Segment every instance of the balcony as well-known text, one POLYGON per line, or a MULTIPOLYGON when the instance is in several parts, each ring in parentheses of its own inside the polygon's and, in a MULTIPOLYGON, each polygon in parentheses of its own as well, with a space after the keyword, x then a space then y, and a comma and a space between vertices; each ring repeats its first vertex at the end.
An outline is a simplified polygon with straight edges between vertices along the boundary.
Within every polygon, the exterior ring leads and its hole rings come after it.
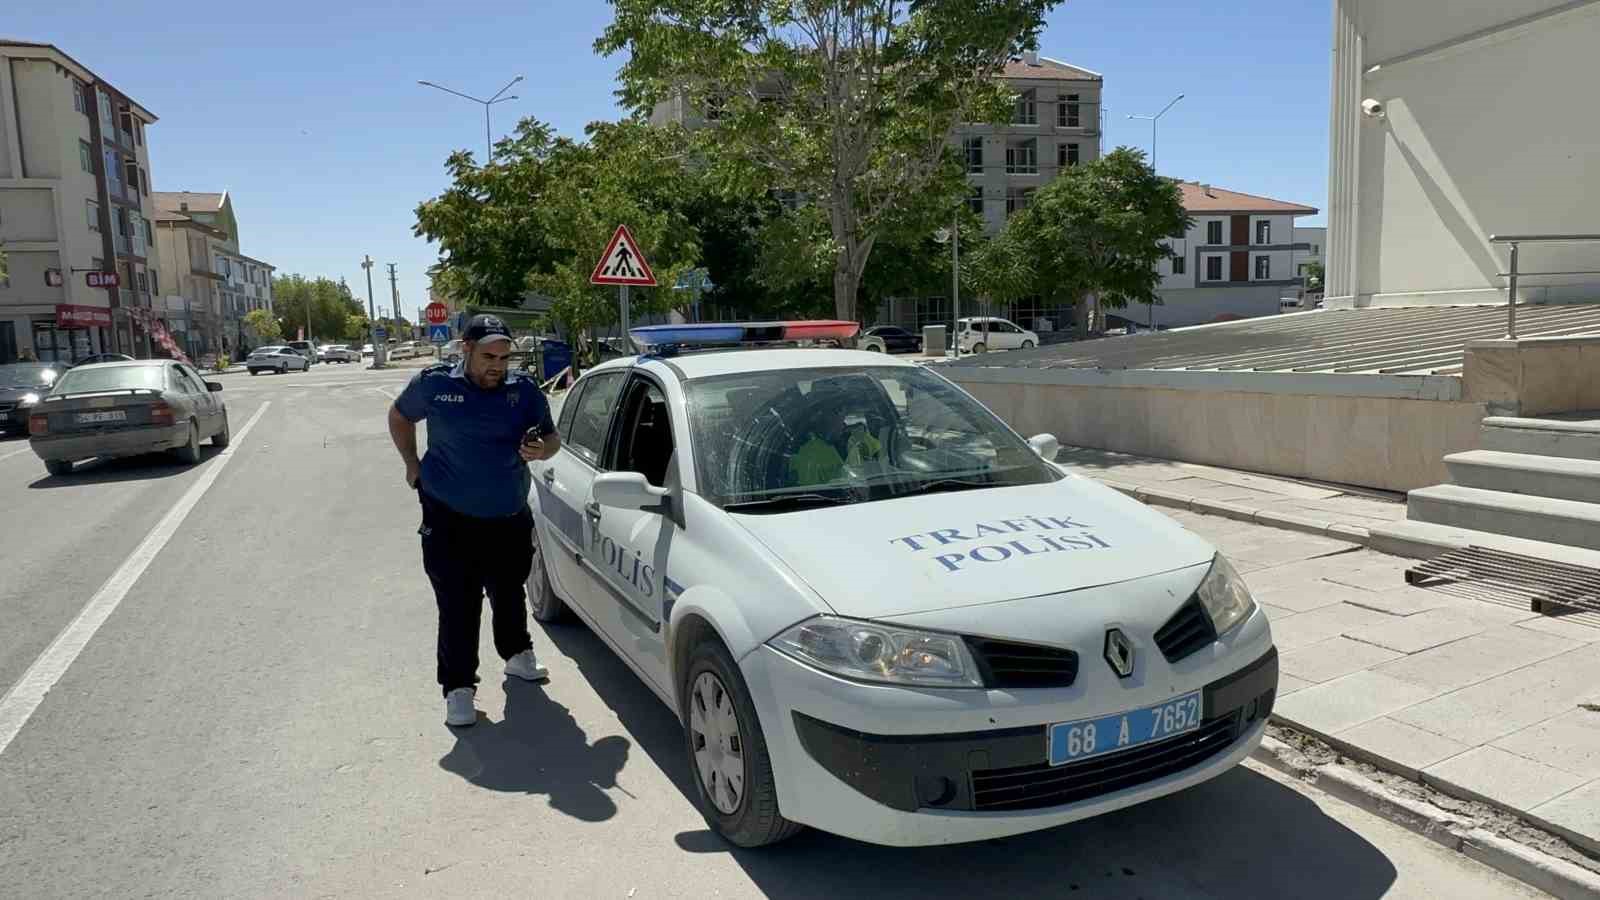
POLYGON ((120 254, 131 254, 132 248, 132 242, 128 235, 113 233, 113 242, 116 252, 120 254))

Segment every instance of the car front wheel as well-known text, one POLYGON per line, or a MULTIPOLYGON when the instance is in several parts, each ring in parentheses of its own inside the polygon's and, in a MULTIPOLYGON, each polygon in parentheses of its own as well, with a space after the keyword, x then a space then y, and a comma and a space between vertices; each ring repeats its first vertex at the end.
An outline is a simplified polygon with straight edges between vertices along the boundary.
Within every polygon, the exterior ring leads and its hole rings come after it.
POLYGON ((541 543, 535 526, 532 551, 532 564, 526 587, 530 612, 535 620, 544 623, 557 623, 567 618, 568 612, 564 602, 556 595, 546 567, 541 543))
POLYGON ((200 432, 197 424, 192 421, 189 424, 189 431, 187 443, 176 449, 174 453, 178 461, 186 465, 197 464, 200 460, 200 432))
POLYGON ((793 836, 803 827, 783 818, 779 809, 770 757, 745 683, 733 659, 719 640, 709 635, 700 639, 691 651, 681 693, 682 719, 702 812, 711 829, 735 845, 748 848, 772 844, 793 836))
POLYGON ((222 416, 222 423, 218 430, 211 438, 211 445, 220 449, 227 447, 231 440, 231 430, 225 409, 222 416))
POLYGON ((1026 350, 1033 349, 1035 345, 1033 341, 1029 340, 1024 340, 1021 345, 1021 349, 1026 350))
POLYGON ((45 460, 45 466, 48 473, 53 476, 65 476, 70 474, 73 470, 73 463, 69 460, 45 460))
POLYGON ((970 352, 977 354, 981 354, 987 352, 987 347, 985 343, 980 342, 973 345, 970 352))

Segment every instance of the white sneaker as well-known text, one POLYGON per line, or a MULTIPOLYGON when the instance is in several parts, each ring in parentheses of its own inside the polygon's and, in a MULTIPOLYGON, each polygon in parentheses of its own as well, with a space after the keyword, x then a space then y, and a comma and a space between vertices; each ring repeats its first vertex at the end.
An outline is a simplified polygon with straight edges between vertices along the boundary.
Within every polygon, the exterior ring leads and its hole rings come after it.
POLYGON ((505 662, 505 673, 529 681, 539 682, 547 680, 549 676, 547 668, 537 662, 533 649, 527 649, 517 654, 505 662))
POLYGON ((446 725, 456 727, 462 727, 474 725, 477 719, 477 712, 474 701, 475 691, 470 688, 458 688, 449 692, 446 697, 446 725))

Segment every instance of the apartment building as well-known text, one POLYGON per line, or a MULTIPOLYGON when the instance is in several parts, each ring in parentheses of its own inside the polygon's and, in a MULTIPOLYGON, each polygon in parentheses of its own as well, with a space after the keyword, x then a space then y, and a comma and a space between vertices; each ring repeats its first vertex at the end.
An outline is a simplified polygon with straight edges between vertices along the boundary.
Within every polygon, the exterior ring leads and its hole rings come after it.
POLYGON ((1177 255, 1159 264, 1161 280, 1157 290, 1161 300, 1152 314, 1149 304, 1131 304, 1123 310, 1108 310, 1109 315, 1127 320, 1140 327, 1175 327, 1277 314, 1284 298, 1297 299, 1302 281, 1298 266, 1310 251, 1310 243, 1297 240, 1294 219, 1318 213, 1316 208, 1224 189, 1209 184, 1183 181, 1179 185, 1192 225, 1183 235, 1173 235, 1168 244, 1177 255))
POLYGON ((5 276, 0 277, 0 363, 14 360, 25 349, 42 359, 72 362, 102 351, 148 356, 152 349, 151 330, 160 326, 152 304, 160 289, 150 218, 150 167, 145 130, 157 117, 54 45, 0 39, 0 253, 6 254, 5 276))
POLYGON ((157 230, 161 237, 163 281, 169 286, 169 294, 163 298, 172 329, 193 356, 225 352, 237 358, 240 350, 255 346, 259 341, 243 322, 244 316, 254 309, 272 310, 272 265, 241 253, 238 221, 228 192, 155 192, 157 230))

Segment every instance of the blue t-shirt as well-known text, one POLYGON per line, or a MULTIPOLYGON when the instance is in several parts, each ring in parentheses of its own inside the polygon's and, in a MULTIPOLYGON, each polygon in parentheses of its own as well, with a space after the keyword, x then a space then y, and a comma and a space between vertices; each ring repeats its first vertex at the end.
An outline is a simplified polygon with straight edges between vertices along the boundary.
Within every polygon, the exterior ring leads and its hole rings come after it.
POLYGON ((462 514, 480 517, 512 516, 526 508, 531 481, 527 464, 519 457, 518 448, 527 429, 538 424, 543 435, 555 432, 549 406, 537 383, 519 372, 508 372, 504 384, 496 390, 482 390, 467 377, 463 363, 453 367, 443 364, 426 367, 413 378, 393 405, 408 421, 428 420, 427 449, 421 461, 421 490, 462 514))

